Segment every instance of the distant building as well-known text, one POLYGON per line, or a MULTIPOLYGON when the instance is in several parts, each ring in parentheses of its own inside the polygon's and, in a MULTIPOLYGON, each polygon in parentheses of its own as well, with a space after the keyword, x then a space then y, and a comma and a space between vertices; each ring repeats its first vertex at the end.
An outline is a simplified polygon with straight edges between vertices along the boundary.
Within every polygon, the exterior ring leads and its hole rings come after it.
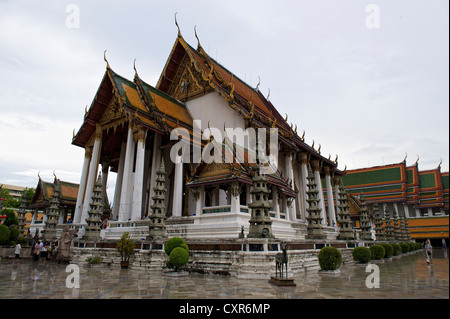
POLYGON ((4 189, 9 191, 9 195, 10 195, 15 199, 20 201, 22 194, 26 187, 19 186, 13 185, 4 184, 0 184, 0 189, 4 189))
MULTIPOLYGON (((343 178, 348 194, 357 199, 362 193, 366 200, 367 208, 371 211, 374 203, 377 202, 382 212, 388 211, 392 215, 395 210, 399 216, 407 217, 412 239, 422 241, 429 238, 434 239, 436 243, 441 243, 443 239, 448 239, 449 235, 449 172, 441 172, 440 164, 434 169, 419 171, 418 160, 412 166, 407 166, 406 159, 400 163, 350 170, 343 178)), ((353 208, 354 226, 357 226, 357 214, 358 201, 352 200, 353 208)))

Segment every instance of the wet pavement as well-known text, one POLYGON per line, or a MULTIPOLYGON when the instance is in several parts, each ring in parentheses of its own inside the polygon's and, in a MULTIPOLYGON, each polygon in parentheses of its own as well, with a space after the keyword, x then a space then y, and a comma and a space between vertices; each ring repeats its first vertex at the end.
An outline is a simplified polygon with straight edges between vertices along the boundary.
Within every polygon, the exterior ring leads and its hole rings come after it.
POLYGON ((52 262, 35 262, 23 259, 18 264, 11 260, 1 260, 0 265, 0 299, 37 299, 42 298, 75 299, 110 299, 114 298, 165 299, 235 299, 380 299, 425 299, 449 299, 449 266, 447 250, 434 249, 434 263, 428 266, 422 252, 375 264, 372 268, 351 263, 341 266, 339 274, 323 274, 314 269, 297 274, 293 277, 296 287, 280 287, 272 285, 266 280, 248 280, 219 275, 192 273, 185 276, 170 276, 161 271, 135 269, 131 268, 123 270, 118 266, 101 265, 91 268, 86 264, 79 264, 79 288, 76 288, 75 272, 65 265, 52 262), (379 270, 379 288, 377 288, 377 270, 379 270))

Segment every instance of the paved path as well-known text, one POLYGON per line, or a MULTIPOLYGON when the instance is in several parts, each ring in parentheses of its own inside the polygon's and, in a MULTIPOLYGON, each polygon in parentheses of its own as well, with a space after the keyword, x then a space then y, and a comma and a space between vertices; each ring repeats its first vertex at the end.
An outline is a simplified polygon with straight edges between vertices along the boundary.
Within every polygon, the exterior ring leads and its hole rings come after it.
POLYGON ((105 299, 114 298, 132 298, 181 299, 188 298, 211 299, 286 299, 359 298, 372 299, 381 298, 385 299, 400 298, 449 298, 449 265, 447 251, 435 249, 434 265, 427 266, 424 255, 420 252, 413 255, 405 256, 378 264, 380 275, 380 288, 366 288, 366 279, 373 272, 366 272, 366 266, 351 264, 342 265, 340 275, 319 274, 317 270, 311 270, 294 276, 297 287, 277 287, 264 280, 244 280, 225 276, 193 273, 182 277, 169 277, 161 271, 149 271, 134 269, 122 270, 117 265, 109 266, 103 265, 98 268, 91 268, 83 264, 79 266, 80 274, 80 288, 66 288, 66 279, 70 273, 66 271, 66 265, 59 265, 53 262, 33 262, 29 260, 22 260, 18 263, 13 263, 13 259, 0 261, 0 299, 13 298, 69 298, 105 299))

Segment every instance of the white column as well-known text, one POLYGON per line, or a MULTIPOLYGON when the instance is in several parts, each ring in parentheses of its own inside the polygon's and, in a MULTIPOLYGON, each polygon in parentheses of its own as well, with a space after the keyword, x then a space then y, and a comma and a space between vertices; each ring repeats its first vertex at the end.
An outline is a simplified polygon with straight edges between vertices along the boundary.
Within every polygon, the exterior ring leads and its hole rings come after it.
POLYGON ((306 200, 307 198, 307 180, 308 172, 307 161, 308 163, 307 157, 307 153, 303 151, 300 155, 301 169, 300 168, 301 182, 301 198, 303 205, 303 209, 301 213, 301 219, 306 220, 307 214, 306 208, 307 209, 308 208, 308 204, 306 200))
POLYGON ((131 208, 130 195, 132 191, 132 181, 134 158, 134 153, 135 145, 132 128, 130 127, 128 130, 127 143, 125 157, 124 169, 120 199, 119 210, 119 221, 126 221, 130 218, 131 208))
POLYGON ((83 208, 81 216, 81 220, 79 222, 83 224, 87 224, 85 220, 88 216, 88 213, 92 199, 92 194, 93 188, 96 178, 98 167, 101 150, 101 132, 99 133, 97 129, 91 160, 89 167, 88 179, 87 181, 84 199, 83 208))
POLYGON ((175 161, 175 167, 174 184, 173 195, 172 216, 175 217, 181 217, 182 215, 182 210, 183 206, 182 205, 183 195, 182 193, 183 189, 182 185, 183 181, 183 167, 182 156, 178 155, 177 154, 175 161))
POLYGON ((136 165, 135 169, 133 195, 132 203, 131 220, 140 220, 142 213, 142 206, 144 175, 145 149, 145 141, 146 133, 141 127, 138 132, 138 138, 136 154, 136 165))
POLYGON ((230 206, 231 204, 230 211, 232 213, 239 213, 240 211, 240 194, 239 189, 240 191, 239 183, 237 182, 233 182, 230 187, 229 196, 230 194, 231 200, 230 206))
POLYGON ((276 219, 280 219, 280 211, 278 199, 278 191, 277 186, 273 185, 272 186, 272 201, 273 205, 272 208, 275 213, 275 217, 276 219))
POLYGON ((321 179, 320 174, 320 161, 318 160, 314 160, 311 162, 312 164, 315 178, 317 186, 319 193, 321 210, 322 224, 326 226, 327 225, 326 216, 326 209, 324 201, 324 197, 323 192, 321 179))
POLYGON ((82 170, 80 182, 78 192, 76 204, 73 221, 75 223, 80 223, 83 206, 84 197, 86 186, 88 172, 89 168, 90 158, 92 153, 92 149, 88 146, 85 150, 85 155, 82 170))
POLYGON ((104 205, 107 201, 108 200, 107 195, 107 185, 109 169, 109 161, 106 161, 102 163, 102 191, 103 203, 104 205))
POLYGON ((202 214, 202 209, 204 206, 205 193, 205 189, 204 186, 202 186, 198 188, 198 193, 196 201, 196 216, 201 216, 202 214))
POLYGON ((161 135, 157 133, 155 133, 154 137, 154 141, 152 155, 152 160, 150 178, 150 197, 148 202, 149 204, 148 209, 149 213, 151 210, 151 206, 153 203, 154 189, 156 182, 156 172, 160 165, 161 159, 161 148, 160 150, 161 142, 161 135))
POLYGON ((36 207, 33 212, 31 223, 32 224, 34 224, 37 218, 38 214, 38 210, 36 207))
POLYGON ((126 142, 122 142, 121 147, 119 163, 115 186, 114 199, 112 210, 112 219, 114 220, 118 217, 119 213, 120 199, 122 187, 125 160, 126 148, 126 142))
MULTIPOLYGON (((286 154, 285 152, 285 162, 286 174, 289 180, 291 181, 292 185, 292 189, 294 189, 294 177, 292 161, 292 154, 291 152, 287 152, 286 154)), ((297 218, 296 217, 296 208, 295 197, 291 202, 290 208, 289 206, 288 208, 289 216, 289 220, 294 222, 297 218)))
POLYGON ((408 205, 404 204, 403 206, 404 216, 405 218, 409 218, 410 217, 409 214, 409 209, 408 205))
POLYGON ((328 209, 329 216, 330 226, 335 226, 336 224, 336 214, 334 206, 333 190, 331 182, 330 170, 331 169, 327 166, 324 167, 325 175, 326 187, 327 191, 328 209))

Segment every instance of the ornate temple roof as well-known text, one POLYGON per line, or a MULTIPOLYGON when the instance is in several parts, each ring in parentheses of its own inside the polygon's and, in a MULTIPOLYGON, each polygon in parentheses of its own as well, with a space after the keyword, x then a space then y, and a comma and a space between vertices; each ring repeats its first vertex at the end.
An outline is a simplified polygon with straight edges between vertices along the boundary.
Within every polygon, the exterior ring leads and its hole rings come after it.
POLYGON ((406 195, 406 168, 405 161, 400 163, 352 170, 348 170, 346 175, 342 177, 346 188, 349 193, 354 194, 364 193, 367 203, 380 202, 401 202, 405 201, 406 195))
MULTIPOLYGON (((52 182, 48 182, 43 180, 39 177, 38 185, 37 185, 35 193, 30 203, 29 208, 42 208, 50 205, 50 201, 52 198, 55 191, 55 184, 56 180, 52 182)), ((61 205, 70 206, 75 206, 78 194, 79 184, 63 181, 58 180, 59 184, 61 188, 60 201, 61 205)))
POLYGON ((336 162, 322 156, 320 150, 316 150, 304 142, 304 136, 300 137, 297 133, 297 127, 287 123, 288 115, 284 119, 270 101, 259 91, 258 87, 253 88, 208 55, 199 43, 196 50, 186 42, 179 32, 170 54, 156 86, 156 88, 182 101, 187 101, 206 93, 215 91, 228 102, 229 106, 248 121, 248 125, 253 127, 278 128, 279 138, 284 144, 297 151, 307 151, 313 159, 319 159, 328 164, 336 174, 343 175, 337 168, 336 162), (193 89, 186 90, 183 83, 193 86, 193 89))
POLYGON ((343 177, 344 183, 348 192, 356 195, 363 192, 367 200, 367 203, 380 202, 400 202, 415 205, 419 208, 436 207, 442 207, 446 205, 448 210, 448 172, 441 173, 440 169, 440 165, 435 169, 420 171, 418 167, 418 160, 411 166, 406 166, 406 159, 400 163, 352 170, 348 170, 346 175, 343 177))
MULTIPOLYGON (((269 100, 256 88, 251 87, 206 54, 199 42, 196 50, 190 46, 179 33, 156 87, 151 86, 140 78, 136 69, 134 80, 130 81, 113 71, 105 57, 107 65, 103 78, 90 107, 86 111, 83 123, 77 133, 73 137, 72 144, 82 147, 92 146, 97 124, 101 124, 102 129, 107 130, 106 137, 103 135, 102 147, 116 163, 111 165, 111 170, 117 170, 117 162, 120 155, 120 138, 125 134, 128 123, 137 124, 157 133, 168 136, 174 128, 184 128, 189 134, 187 138, 194 142, 200 140, 202 144, 207 144, 200 138, 194 138, 195 133, 193 119, 184 102, 211 92, 216 92, 227 101, 230 107, 245 119, 247 126, 257 128, 261 127, 278 129, 278 138, 287 149, 307 152, 311 160, 319 159, 330 168, 332 172, 338 175, 344 174, 337 167, 337 159, 333 161, 320 155, 320 146, 317 151, 304 142, 304 136, 297 136, 297 128, 287 122, 288 115, 284 119, 269 100), (111 134, 110 131, 115 132, 122 129, 122 134, 111 134)), ((280 186, 292 195, 292 190, 279 172, 275 172, 268 180, 280 186)), ((242 172, 250 167, 233 164, 227 174, 234 177, 237 171, 242 172)), ((193 177, 199 168, 194 165, 190 170, 193 177)), ((244 180, 249 179, 240 173, 240 178, 244 180)), ((218 180, 225 177, 217 175, 218 180)), ((243 155, 247 150, 242 150, 243 155)))

